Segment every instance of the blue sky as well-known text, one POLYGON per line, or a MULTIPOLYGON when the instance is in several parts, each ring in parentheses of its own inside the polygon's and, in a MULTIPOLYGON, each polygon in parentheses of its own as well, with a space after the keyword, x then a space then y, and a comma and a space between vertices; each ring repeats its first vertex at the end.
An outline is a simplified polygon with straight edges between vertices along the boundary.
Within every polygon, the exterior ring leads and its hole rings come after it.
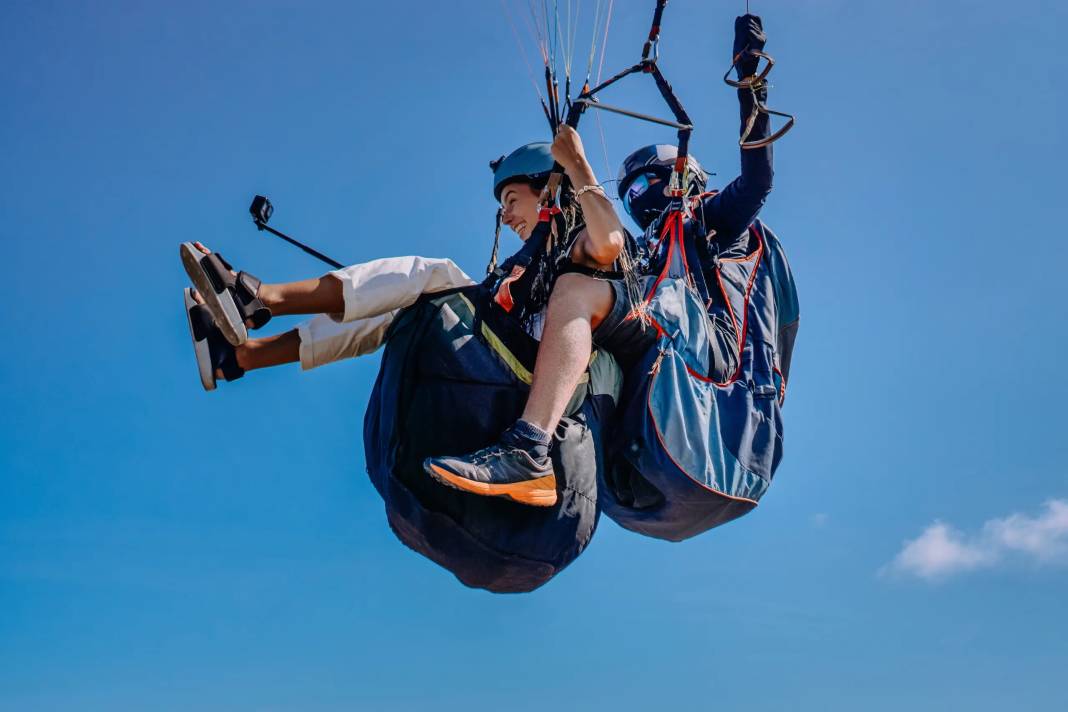
MULTIPOLYGON (((760 1, 776 66, 771 104, 799 115, 797 129, 776 148, 776 186, 763 215, 784 241, 798 280, 803 316, 786 407, 786 458, 757 513, 677 546, 626 533, 605 518, 585 555, 541 591, 517 598, 472 591, 395 541, 363 469, 360 422, 379 360, 374 356, 306 373, 283 367, 206 394, 199 387, 180 306, 179 242, 197 237, 263 279, 292 280, 321 272, 309 258, 253 230, 244 209, 256 191, 273 197, 276 223, 346 262, 397 254, 448 255, 477 275, 489 255, 494 210, 486 161, 547 133, 513 37, 497 2, 408 2, 394 3, 4 3, 0 11, 0 230, 8 268, 0 290, 8 307, 0 377, 0 707, 7 709, 538 709, 683 707, 763 710, 1036 709, 1065 706, 1066 474, 1063 265, 1068 254, 1060 228, 1068 94, 1062 45, 1068 12, 1061 3, 930 2, 760 1)), ((735 99, 719 80, 729 58, 732 22, 743 3, 672 0, 666 13, 661 64, 698 126, 692 149, 725 182, 737 172, 735 99)), ((583 130, 597 171, 608 179, 631 147, 671 137, 669 130, 604 116, 607 169, 594 119, 583 130)), ((622 67, 639 51, 652 2, 617 1, 605 66, 622 67)), ((613 94, 613 103, 656 110, 653 88, 638 83, 613 94)))

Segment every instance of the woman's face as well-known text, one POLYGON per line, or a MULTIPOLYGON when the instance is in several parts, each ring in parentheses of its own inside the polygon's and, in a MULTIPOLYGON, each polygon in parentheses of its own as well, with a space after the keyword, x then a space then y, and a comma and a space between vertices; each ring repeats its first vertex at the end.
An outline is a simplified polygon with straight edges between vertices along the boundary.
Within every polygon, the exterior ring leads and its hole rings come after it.
POLYGON ((529 238, 538 220, 538 200, 541 194, 526 183, 513 183, 505 186, 501 195, 502 217, 502 223, 511 228, 524 242, 529 238))

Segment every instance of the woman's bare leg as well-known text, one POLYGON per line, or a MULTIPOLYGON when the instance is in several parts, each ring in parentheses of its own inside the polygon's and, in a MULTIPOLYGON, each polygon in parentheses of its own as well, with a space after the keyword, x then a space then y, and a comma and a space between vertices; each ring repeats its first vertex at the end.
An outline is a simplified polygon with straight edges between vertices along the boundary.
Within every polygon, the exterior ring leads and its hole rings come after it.
POLYGON ((549 305, 545 328, 539 347, 531 388, 522 418, 550 433, 554 430, 588 365, 592 348, 592 332, 609 313, 614 305, 614 294, 609 282, 567 273, 557 280, 549 305))
POLYGON ((299 352, 301 341, 297 330, 292 330, 278 335, 249 339, 244 345, 235 348, 238 365, 247 372, 252 370, 299 361, 299 352))
POLYGON ((325 275, 321 277, 294 282, 271 284, 263 283, 260 287, 258 295, 273 315, 320 314, 339 314, 345 311, 342 282, 332 275, 325 275))
MULTIPOLYGON (((311 279, 282 283, 260 283, 256 295, 273 316, 306 314, 318 316, 294 330, 277 336, 247 340, 234 350, 238 365, 246 371, 298 361, 306 369, 345 358, 373 352, 383 343, 390 323, 399 310, 414 303, 421 294, 472 285, 473 281, 450 260, 409 256, 374 260, 311 279), (324 328, 324 324, 342 325, 339 329, 324 328)), ((203 254, 211 254, 210 250, 198 241, 193 246, 203 254)), ((204 298, 194 291, 193 297, 200 305, 205 303, 204 298)), ((250 319, 245 327, 254 328, 250 319)))

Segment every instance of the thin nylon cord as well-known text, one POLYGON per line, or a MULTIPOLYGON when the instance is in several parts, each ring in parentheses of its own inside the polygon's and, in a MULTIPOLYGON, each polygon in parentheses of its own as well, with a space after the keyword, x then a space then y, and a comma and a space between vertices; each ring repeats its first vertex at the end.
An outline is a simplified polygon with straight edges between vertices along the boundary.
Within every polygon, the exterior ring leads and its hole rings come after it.
POLYGON ((600 84, 603 71, 609 31, 610 24, 614 6, 614 0, 609 0, 609 3, 607 15, 605 23, 604 38, 601 48, 601 54, 597 77, 597 84, 600 84))
MULTIPOLYGON (((608 38, 608 33, 614 5, 614 0, 609 0, 608 6, 604 16, 604 25, 603 40, 601 44, 601 56, 599 62, 597 78, 595 83, 600 85, 602 77, 608 38)), ((606 137, 601 117, 601 112, 596 112, 596 118, 606 169, 605 177, 606 181, 613 174, 608 154, 606 137)), ((596 35, 599 28, 595 25, 594 30, 594 36, 596 42, 596 35)), ((591 68, 594 53, 591 49, 591 68)))
POLYGON ((599 33, 602 5, 602 0, 598 0, 595 6, 594 17, 592 27, 590 48, 587 65, 586 76, 587 83, 591 77, 593 64, 596 54, 597 38, 599 33))
MULTIPOLYGON (((605 134, 601 120, 601 112, 596 112, 595 116, 597 123, 605 164, 605 179, 602 183, 608 181, 608 176, 612 176, 612 170, 608 155, 607 144, 605 134)), ((613 195, 608 197, 614 199, 613 195)))
POLYGON ((569 45, 568 71, 570 76, 571 68, 575 54, 574 52, 579 28, 579 22, 581 11, 581 3, 576 1, 574 8, 573 25, 572 23, 571 0, 568 0, 568 6, 569 10, 568 15, 568 21, 571 26, 571 35, 569 45))
MULTIPOLYGON (((550 18, 548 6, 548 0, 542 0, 542 18, 544 23, 549 57, 547 67, 549 71, 549 79, 547 83, 547 91, 550 95, 550 109, 554 126, 559 123, 559 104, 556 78, 557 74, 557 37, 554 31, 554 23, 550 22, 550 18)), ((556 12, 553 19, 558 19, 556 12)))
POLYGON ((566 7, 567 11, 565 32, 564 33, 565 59, 565 77, 570 80, 571 70, 571 63, 573 46, 572 41, 574 27, 572 15, 572 4, 571 0, 566 0, 566 7))
POLYGON ((556 60, 556 47, 552 31, 552 26, 549 21, 548 4, 548 0, 543 0, 542 9, 543 21, 545 25, 545 31, 547 46, 549 51, 550 63, 550 68, 555 76, 556 60))
POLYGON ((534 0, 528 0, 527 4, 530 16, 528 19, 524 14, 529 33, 534 37, 542 56, 543 62, 547 67, 549 61, 547 48, 547 44, 540 32, 540 20, 537 15, 534 0))
POLYGON ((534 76, 533 67, 529 60, 515 24, 512 17, 510 9, 507 4, 506 0, 501 0, 502 9, 505 16, 508 21, 519 49, 530 80, 540 100, 544 103, 544 98, 536 81, 534 76))
POLYGON ((566 32, 562 27, 558 0, 553 0, 553 28, 554 36, 553 69, 554 88, 557 92, 557 124, 562 123, 566 96, 562 100, 559 94, 557 78, 559 74, 559 65, 556 58, 557 51, 561 53, 565 77, 565 85, 564 89, 565 95, 569 88, 570 68, 570 61, 568 51, 568 40, 566 32))
MULTIPOLYGON (((554 0, 553 4, 554 16, 554 20, 555 46, 561 50, 564 69, 565 80, 570 78, 570 65, 568 53, 568 42, 567 31, 562 29, 560 15, 558 5, 558 0, 554 0), (560 37, 562 32, 564 36, 562 42, 560 37)), ((560 115, 558 119, 562 116, 564 102, 560 102, 560 115)), ((555 57, 554 60, 554 80, 558 73, 556 72, 555 57)), ((565 94, 567 87, 565 83, 565 94)))
MULTIPOLYGON (((573 60, 574 54, 574 50, 577 38, 579 27, 579 23, 581 11, 581 3, 576 0, 574 12, 574 26, 572 32, 570 53, 573 60)), ((570 6, 570 0, 569 1, 569 8, 570 6)))
MULTIPOLYGON (((601 46, 601 56, 599 62, 598 72, 595 84, 599 85, 601 83, 608 38, 608 33, 614 5, 614 0, 609 0, 607 11, 605 16, 603 40, 601 46)), ((611 164, 608 157, 607 142, 599 110, 596 114, 597 125, 600 136, 606 169, 606 178, 612 175, 611 164)), ((596 35, 597 28, 595 26, 594 31, 596 35)))

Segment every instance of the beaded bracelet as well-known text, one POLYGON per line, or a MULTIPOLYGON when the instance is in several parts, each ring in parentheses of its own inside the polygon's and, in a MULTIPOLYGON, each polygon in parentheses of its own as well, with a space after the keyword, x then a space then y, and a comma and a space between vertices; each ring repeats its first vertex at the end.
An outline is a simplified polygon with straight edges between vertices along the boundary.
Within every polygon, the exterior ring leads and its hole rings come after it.
POLYGON ((584 186, 576 191, 574 197, 576 200, 587 192, 596 192, 607 199, 606 193, 603 187, 599 184, 593 184, 584 186))

